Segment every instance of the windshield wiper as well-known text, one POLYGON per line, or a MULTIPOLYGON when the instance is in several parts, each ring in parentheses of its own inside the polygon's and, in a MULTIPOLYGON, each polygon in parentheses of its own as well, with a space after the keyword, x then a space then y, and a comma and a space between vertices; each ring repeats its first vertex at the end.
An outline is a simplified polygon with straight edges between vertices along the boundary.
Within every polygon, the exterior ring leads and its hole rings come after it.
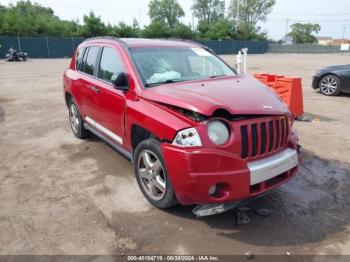
POLYGON ((162 82, 152 83, 146 84, 146 87, 152 87, 161 85, 166 84, 177 83, 181 82, 185 82, 187 80, 181 80, 177 79, 179 80, 174 79, 170 79, 162 82))
POLYGON ((210 76, 210 79, 218 78, 219 77, 224 77, 228 75, 213 75, 215 76, 210 76))

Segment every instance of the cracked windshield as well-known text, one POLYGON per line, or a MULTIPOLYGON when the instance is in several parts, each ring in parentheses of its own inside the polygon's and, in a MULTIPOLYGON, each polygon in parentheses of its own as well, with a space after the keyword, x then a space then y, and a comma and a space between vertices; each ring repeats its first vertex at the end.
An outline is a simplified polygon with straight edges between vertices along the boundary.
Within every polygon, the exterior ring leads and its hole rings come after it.
POLYGON ((176 48, 165 47, 161 48, 135 48, 131 50, 132 56, 146 87, 151 87, 163 84, 196 80, 235 75, 234 71, 217 57, 206 50, 201 48, 176 48))

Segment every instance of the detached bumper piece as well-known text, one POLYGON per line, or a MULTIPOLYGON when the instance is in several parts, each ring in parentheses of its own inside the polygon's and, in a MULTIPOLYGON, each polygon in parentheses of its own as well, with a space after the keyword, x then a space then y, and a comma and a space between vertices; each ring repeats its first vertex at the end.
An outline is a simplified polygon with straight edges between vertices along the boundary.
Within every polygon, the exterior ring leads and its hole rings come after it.
MULTIPOLYGON (((192 211, 197 217, 201 217, 210 216, 218 214, 224 213, 231 210, 237 209, 243 206, 247 205, 257 199, 259 197, 254 197, 256 198, 252 198, 236 202, 231 203, 219 204, 215 204, 199 205, 195 207, 192 211)), ((259 196, 262 197, 263 195, 259 196)))

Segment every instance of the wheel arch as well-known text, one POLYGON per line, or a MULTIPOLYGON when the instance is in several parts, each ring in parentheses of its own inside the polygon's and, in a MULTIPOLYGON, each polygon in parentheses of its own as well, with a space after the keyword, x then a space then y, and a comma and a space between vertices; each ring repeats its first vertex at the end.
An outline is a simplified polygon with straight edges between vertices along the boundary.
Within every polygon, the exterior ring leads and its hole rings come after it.
POLYGON ((147 101, 141 99, 137 101, 129 101, 128 105, 125 112, 125 133, 128 149, 133 153, 137 145, 144 140, 150 138, 154 138, 161 143, 171 143, 175 137, 178 131, 186 128, 193 127, 190 120, 186 121, 185 119, 179 117, 174 113, 164 109, 161 107, 147 101))
POLYGON ((65 97, 65 101, 68 108, 69 106, 69 102, 73 97, 70 93, 66 91, 64 95, 65 97))
POLYGON ((131 127, 130 139, 132 150, 133 154, 134 153, 138 145, 144 141, 151 138, 161 142, 159 138, 156 135, 146 128, 143 127, 137 124, 133 124, 131 127))
POLYGON ((321 81, 325 76, 329 76, 329 75, 337 77, 340 81, 340 88, 341 86, 341 76, 338 74, 334 72, 329 72, 325 73, 321 75, 317 84, 319 88, 319 85, 321 81))

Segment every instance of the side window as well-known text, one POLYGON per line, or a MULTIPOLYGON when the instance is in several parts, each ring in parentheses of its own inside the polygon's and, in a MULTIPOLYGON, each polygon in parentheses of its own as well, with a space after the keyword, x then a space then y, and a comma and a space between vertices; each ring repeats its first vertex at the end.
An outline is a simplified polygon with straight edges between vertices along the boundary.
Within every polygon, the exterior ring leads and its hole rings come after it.
POLYGON ((111 82, 111 79, 114 74, 117 74, 124 71, 124 70, 121 58, 119 56, 116 51, 111 48, 105 47, 103 50, 101 58, 99 70, 98 75, 99 78, 109 82, 111 82))
POLYGON ((84 66, 82 71, 90 75, 93 75, 94 73, 96 61, 98 55, 99 49, 99 47, 89 47, 89 49, 84 53, 86 53, 84 57, 84 66))
POLYGON ((85 48, 80 48, 77 50, 76 59, 76 69, 79 70, 81 69, 81 66, 84 52, 85 48))

